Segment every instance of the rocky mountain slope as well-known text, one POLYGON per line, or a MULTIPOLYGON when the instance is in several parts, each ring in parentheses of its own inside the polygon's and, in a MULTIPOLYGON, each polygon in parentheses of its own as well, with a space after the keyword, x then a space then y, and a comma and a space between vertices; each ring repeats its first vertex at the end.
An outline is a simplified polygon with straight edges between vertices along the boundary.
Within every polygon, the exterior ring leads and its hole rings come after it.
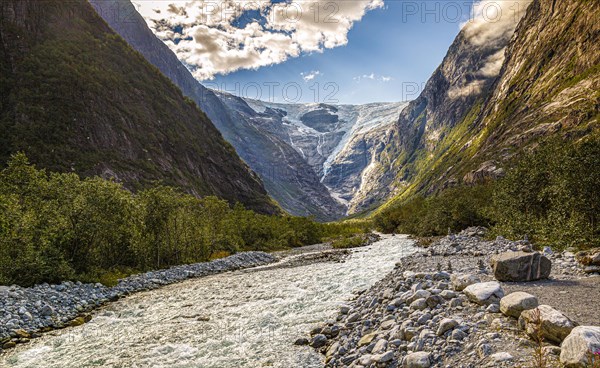
POLYGON ((273 213, 279 211, 266 193, 259 178, 239 159, 233 148, 192 101, 185 98, 179 89, 135 51, 101 19, 86 0, 65 3, 49 1, 3 1, 1 9, 0 36, 1 99, 0 112, 0 161, 5 162, 11 153, 22 150, 39 166, 58 171, 74 171, 83 175, 97 175, 114 178, 133 190, 159 182, 183 188, 196 195, 216 195, 232 202, 240 202, 260 212, 273 213))
POLYGON ((328 189, 332 196, 345 205, 351 211, 357 198, 362 198, 368 195, 370 183, 362 179, 366 171, 374 169, 373 157, 384 147, 381 141, 407 103, 377 103, 357 105, 299 104, 269 103, 262 101, 245 100, 254 111, 270 116, 271 123, 267 128, 295 149, 312 168, 322 182, 328 189))
POLYGON ((375 183, 375 191, 380 194, 359 205, 365 208, 375 202, 392 197, 400 199, 415 193, 430 193, 445 187, 479 182, 501 176, 503 163, 516 153, 533 145, 537 140, 558 135, 572 140, 597 130, 599 103, 600 28, 594 18, 600 10, 597 1, 567 1, 535 0, 529 6, 529 1, 521 2, 521 11, 499 26, 494 23, 479 23, 467 24, 455 40, 442 64, 434 73, 419 97, 404 110, 398 122, 386 139, 386 147, 376 159, 384 169, 373 173, 368 180, 375 183))
POLYGON ((240 156, 261 178, 269 194, 289 213, 303 216, 314 215, 317 220, 326 221, 337 219, 344 214, 344 207, 333 199, 310 167, 295 150, 277 136, 270 133, 268 129, 262 129, 261 116, 248 107, 242 99, 221 100, 216 94, 199 83, 168 47, 154 35, 142 17, 129 0, 106 1, 98 0, 90 0, 92 5, 111 27, 174 83, 203 110, 223 135, 225 139, 233 145, 240 156))
POLYGON ((331 197, 327 189, 321 182, 317 174, 301 154, 290 145, 281 129, 282 111, 271 110, 264 112, 258 112, 251 108, 244 99, 233 95, 217 93, 227 107, 235 123, 221 128, 224 135, 236 148, 240 155, 262 178, 268 191, 280 204, 283 208, 295 215, 312 216, 321 221, 329 221, 337 219, 343 216, 345 212, 344 206, 331 197))
POLYGON ((575 138, 587 134, 597 126, 598 96, 598 26, 592 21, 599 8, 595 2, 555 2, 548 0, 522 0, 515 3, 502 3, 502 18, 483 22, 480 16, 467 23, 454 41, 441 65, 432 75, 419 97, 404 109, 402 104, 375 104, 356 107, 312 104, 278 104, 247 100, 209 90, 200 85, 167 47, 155 37, 128 0, 118 0, 121 17, 101 8, 104 2, 93 0, 94 5, 114 29, 173 81, 206 112, 227 140, 232 143, 242 158, 261 176, 269 193, 289 212, 299 215, 314 214, 320 221, 375 208, 393 198, 400 200, 416 193, 429 194, 450 186, 475 183, 503 176, 503 164, 516 153, 534 144, 538 139, 551 136, 560 131, 566 137, 575 138))

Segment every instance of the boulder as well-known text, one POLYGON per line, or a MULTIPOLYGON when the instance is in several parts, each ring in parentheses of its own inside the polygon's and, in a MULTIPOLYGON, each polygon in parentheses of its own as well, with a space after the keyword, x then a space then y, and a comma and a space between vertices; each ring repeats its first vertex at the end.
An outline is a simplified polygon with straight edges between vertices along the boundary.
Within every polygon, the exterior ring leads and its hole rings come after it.
POLYGON ((498 303, 504 295, 504 293, 499 283, 494 281, 490 282, 479 283, 473 284, 464 289, 464 292, 471 301, 476 303, 480 305, 489 305, 494 303, 498 303))
POLYGON ((506 252, 492 257, 491 264, 495 278, 500 281, 512 281, 517 282, 530 281, 549 278, 551 270, 551 261, 539 252, 530 253, 520 251, 516 252, 506 252))
POLYGON ((43 316, 50 316, 54 314, 54 310, 51 306, 47 305, 46 305, 42 307, 40 314, 43 316))
POLYGON ((393 351, 388 351, 386 352, 381 354, 375 355, 372 357, 375 362, 380 363, 384 363, 392 361, 394 357, 394 355, 393 351))
POLYGON ((18 329, 13 331, 16 336, 20 338, 30 338, 31 336, 28 332, 22 329, 18 329))
POLYGON ((547 305, 540 305, 537 308, 523 311, 520 316, 519 321, 520 328, 523 328, 530 337, 536 338, 537 336, 538 325, 541 323, 541 333, 544 339, 556 343, 561 343, 570 333, 577 324, 571 320, 561 312, 547 305), (537 321, 537 314, 539 310, 539 318, 541 321, 537 321))
POLYGON ((494 362, 499 363, 510 361, 511 361, 514 359, 512 355, 510 353, 504 352, 499 352, 491 355, 491 358, 494 362))
POLYGON ((82 325, 86 322, 84 318, 84 317, 79 316, 81 317, 77 317, 69 322, 69 326, 74 327, 82 325))
POLYGON ((405 368, 429 368, 431 365, 431 360, 430 353, 426 352, 415 352, 407 355, 404 361, 405 368))
POLYGON ((306 338, 299 338, 295 340, 294 345, 307 345, 309 344, 309 340, 306 338))
POLYGON ((584 268, 584 272, 587 273, 591 274, 594 273, 600 273, 600 266, 593 265, 591 266, 587 266, 584 268))
POLYGON ((2 346, 3 349, 7 349, 14 348, 16 345, 17 344, 13 341, 7 341, 9 342, 5 342, 2 346))
POLYGON ((478 277, 474 275, 468 274, 454 275, 454 273, 451 277, 451 281, 453 286, 456 291, 461 291, 463 290, 470 285, 481 282, 481 281, 478 277))
POLYGON ((502 298, 500 302, 500 310, 504 315, 513 317, 518 319, 523 311, 532 309, 537 307, 539 303, 537 297, 528 293, 522 292, 514 292, 502 298))
POLYGON ((388 343, 388 341, 384 339, 379 339, 375 344, 375 345, 371 351, 371 353, 376 354, 384 353, 387 349, 388 343))
MULTIPOLYGON (((600 352, 600 327, 594 326, 579 326, 574 328, 561 344, 560 362, 567 368, 585 368, 591 366, 590 357, 591 352, 600 352)), ((596 359, 600 360, 600 357, 596 359)))
POLYGON ((498 304, 494 303, 492 303, 486 308, 486 312, 491 314, 498 313, 500 312, 500 308, 498 304))
POLYGON ((422 298, 423 299, 418 299, 414 301, 410 304, 410 309, 413 310, 423 310, 427 308, 428 307, 427 304, 426 299, 422 298))

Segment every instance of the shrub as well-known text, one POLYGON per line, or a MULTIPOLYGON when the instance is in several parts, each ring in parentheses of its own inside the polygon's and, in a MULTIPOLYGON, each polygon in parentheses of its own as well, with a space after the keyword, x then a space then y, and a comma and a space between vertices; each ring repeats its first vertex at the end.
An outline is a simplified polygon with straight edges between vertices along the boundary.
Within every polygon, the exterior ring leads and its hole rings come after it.
POLYGON ((600 143, 600 138, 591 137, 585 141, 578 143, 566 144, 562 141, 551 141, 531 152, 526 153, 513 163, 505 178, 500 181, 493 197, 494 218, 497 222, 494 232, 515 238, 521 238, 526 234, 540 245, 547 245, 560 248, 564 248, 572 246, 583 249, 600 245, 600 227, 598 223, 600 210, 600 143))

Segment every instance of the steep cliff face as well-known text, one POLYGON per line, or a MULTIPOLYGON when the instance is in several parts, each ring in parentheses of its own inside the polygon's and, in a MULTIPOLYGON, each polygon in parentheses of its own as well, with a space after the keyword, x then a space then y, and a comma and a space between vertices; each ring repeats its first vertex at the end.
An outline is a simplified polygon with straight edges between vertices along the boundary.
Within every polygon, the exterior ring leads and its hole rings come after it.
POLYGON ((228 108, 235 124, 222 127, 223 133, 234 146, 247 163, 261 176, 269 193, 279 202, 282 207, 292 213, 299 215, 313 215, 317 220, 326 221, 338 219, 345 214, 345 207, 331 196, 327 188, 321 182, 317 173, 302 154, 292 146, 288 132, 284 128, 283 120, 286 112, 280 109, 253 109, 243 98, 219 92, 218 96, 228 108))
POLYGON ((240 202, 260 212, 273 213, 279 211, 266 193, 259 178, 240 160, 231 146, 192 101, 186 100, 179 89, 135 51, 100 18, 85 0, 64 3, 57 1, 15 1, 2 1, 0 24, 2 81, 0 91, 2 102, 0 109, 0 161, 5 162, 11 153, 21 150, 26 152, 34 163, 52 170, 77 172, 83 175, 98 175, 115 178, 131 189, 143 188, 158 181, 183 188, 196 195, 216 195, 232 202, 240 202))
POLYGON ((468 118, 473 108, 487 98, 500 71, 506 49, 520 18, 524 13, 527 2, 521 2, 521 8, 513 9, 509 17, 508 11, 498 24, 493 23, 487 24, 473 21, 465 25, 450 47, 445 58, 429 79, 418 98, 412 101, 407 108, 403 110, 397 123, 384 139, 384 147, 374 159, 377 168, 365 174, 365 181, 370 183, 370 193, 357 203, 357 210, 366 209, 377 205, 395 195, 410 192, 428 190, 420 177, 437 167, 451 153, 449 145, 456 139, 456 135, 467 133, 465 127, 460 125, 468 118))
POLYGON ((504 27, 504 33, 486 31, 494 28, 494 24, 481 24, 474 30, 467 25, 460 33, 442 64, 430 79, 420 97, 403 112, 396 127, 389 136, 384 150, 377 160, 388 164, 387 171, 379 172, 371 178, 384 197, 400 199, 415 193, 430 193, 449 186, 474 183, 496 178, 503 174, 502 166, 506 159, 542 139, 559 134, 566 138, 573 139, 597 130, 599 105, 599 26, 595 19, 599 13, 599 3, 594 1, 570 1, 534 0, 527 8, 526 15, 513 18, 519 21, 517 28, 504 27), (501 38, 489 38, 494 34, 501 34, 501 38))
POLYGON ((519 26, 507 52, 507 57, 498 81, 477 122, 482 130, 478 138, 482 145, 474 157, 479 160, 488 158, 499 153, 503 156, 509 156, 539 139, 552 135, 561 135, 567 139, 576 139, 599 128, 600 97, 600 23, 597 18, 600 13, 600 1, 564 1, 536 0, 532 4, 519 26))
POLYGON ((185 66, 181 63, 173 52, 160 40, 154 35, 143 18, 137 11, 134 5, 128 0, 88 0, 96 11, 109 25, 113 30, 126 40, 128 44, 143 55, 147 61, 156 67, 176 85, 180 88, 184 95, 194 100, 197 104, 207 115, 216 127, 221 131, 221 126, 229 124, 230 120, 225 107, 212 91, 206 88, 196 80, 185 66))

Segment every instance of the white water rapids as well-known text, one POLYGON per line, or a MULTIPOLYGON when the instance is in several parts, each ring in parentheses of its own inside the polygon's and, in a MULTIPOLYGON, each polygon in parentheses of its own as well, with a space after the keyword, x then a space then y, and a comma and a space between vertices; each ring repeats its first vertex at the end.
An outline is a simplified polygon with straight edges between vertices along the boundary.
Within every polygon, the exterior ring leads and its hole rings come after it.
POLYGON ((353 291, 367 288, 386 275, 400 258, 413 252, 412 242, 403 236, 387 237, 368 247, 356 249, 343 263, 329 262, 312 264, 290 268, 255 269, 225 273, 186 281, 151 291, 138 293, 110 304, 95 312, 91 321, 85 325, 47 333, 0 356, 0 367, 68 368, 99 367, 231 368, 250 367, 309 368, 322 366, 322 357, 311 348, 294 346, 293 341, 304 336, 318 323, 335 317, 340 304, 352 296, 353 291))

